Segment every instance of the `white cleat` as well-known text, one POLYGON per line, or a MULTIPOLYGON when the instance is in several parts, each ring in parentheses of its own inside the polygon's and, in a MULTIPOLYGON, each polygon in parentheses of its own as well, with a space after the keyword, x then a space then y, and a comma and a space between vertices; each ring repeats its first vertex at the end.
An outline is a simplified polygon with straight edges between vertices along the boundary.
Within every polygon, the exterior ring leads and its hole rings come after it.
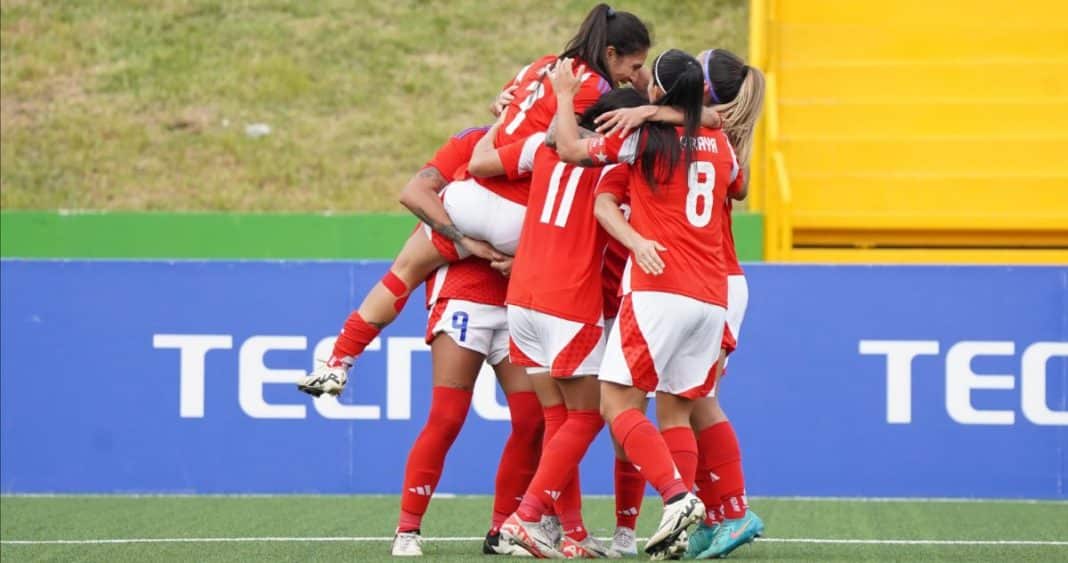
POLYGON ((688 527, 704 518, 706 512, 703 503, 693 493, 686 493, 683 497, 664 506, 662 517, 657 529, 648 540, 644 549, 647 554, 653 555, 659 552, 671 549, 681 535, 688 527))
POLYGON ((325 363, 321 363, 310 373, 300 378, 297 382, 298 389, 315 397, 325 394, 336 396, 340 395, 347 382, 349 368, 344 366, 328 367, 325 363))
POLYGON ((602 558, 613 559, 617 559, 622 557, 621 553, 615 550, 607 543, 601 541, 591 535, 587 535, 585 539, 580 542, 575 540, 570 537, 565 535, 560 544, 560 550, 567 559, 597 559, 602 558))
POLYGON ((393 541, 391 555, 397 557, 420 557, 424 555, 421 547, 422 539, 419 533, 413 532, 398 532, 393 541))
POLYGON ((545 534, 550 540, 554 546, 560 545, 564 535, 563 528, 558 517, 554 515, 543 515, 539 524, 543 530, 545 534))
POLYGON ((500 542, 520 547, 536 558, 543 559, 564 559, 565 555, 557 549, 557 545, 547 534, 541 523, 530 523, 522 521, 516 514, 512 514, 502 525, 500 529, 500 542))
POLYGON ((612 541, 611 549, 619 553, 624 556, 633 556, 637 555, 637 550, 636 535, 634 530, 630 528, 620 526, 616 528, 612 541))

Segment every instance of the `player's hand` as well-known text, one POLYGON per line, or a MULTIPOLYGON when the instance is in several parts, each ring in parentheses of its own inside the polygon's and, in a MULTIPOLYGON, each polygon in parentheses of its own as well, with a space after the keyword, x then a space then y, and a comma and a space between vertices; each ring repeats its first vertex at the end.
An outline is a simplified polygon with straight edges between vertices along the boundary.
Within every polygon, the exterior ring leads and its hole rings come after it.
POLYGON ((504 260, 497 261, 493 261, 489 264, 494 270, 498 271, 501 275, 505 277, 509 277, 510 275, 514 259, 512 257, 508 257, 504 260))
POLYGON ((625 137, 630 131, 639 127, 654 116, 656 111, 656 106, 637 106, 639 107, 623 108, 606 112, 596 118, 594 123, 598 124, 597 132, 606 136, 612 136, 618 132, 621 137, 625 137))
POLYGON ((459 242, 469 253, 473 255, 491 262, 504 261, 509 257, 500 252, 487 242, 464 236, 459 242))
POLYGON ((554 90, 558 95, 575 95, 578 91, 581 85, 581 77, 585 69, 584 65, 578 67, 577 72, 573 67, 573 59, 569 58, 564 58, 557 63, 551 75, 551 79, 554 90))
POLYGON ((667 251, 666 247, 655 241, 641 238, 637 242, 632 245, 630 249, 638 266, 647 274, 652 275, 659 275, 663 273, 665 265, 662 259, 659 255, 659 252, 667 251))
POLYGON ((503 113, 505 109, 514 99, 514 93, 518 86, 513 84, 502 91, 491 105, 490 110, 494 116, 498 117, 503 113))

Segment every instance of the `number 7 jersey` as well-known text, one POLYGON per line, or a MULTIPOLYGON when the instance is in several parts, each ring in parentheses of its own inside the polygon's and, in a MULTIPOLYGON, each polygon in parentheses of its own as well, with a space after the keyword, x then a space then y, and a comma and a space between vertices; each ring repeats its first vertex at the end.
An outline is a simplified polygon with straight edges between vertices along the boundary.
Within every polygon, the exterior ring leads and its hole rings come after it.
POLYGON ((594 162, 619 162, 632 164, 627 191, 623 192, 614 184, 602 184, 597 193, 614 193, 622 202, 624 195, 629 195, 631 210, 630 225, 644 238, 658 242, 668 249, 659 253, 665 264, 664 272, 658 276, 648 275, 629 262, 622 280, 623 293, 634 290, 668 292, 727 307, 727 266, 723 245, 723 215, 717 209, 725 209, 724 198, 742 179, 734 152, 725 134, 719 129, 699 128, 695 137, 685 137, 683 128, 678 126, 677 131, 683 151, 671 177, 658 173, 658 184, 655 189, 647 183, 641 170, 642 128, 622 139, 617 136, 596 139, 588 145, 590 159, 594 162), (684 159, 686 145, 693 148, 693 158, 688 166, 684 159))
POLYGON ((599 183, 627 183, 627 166, 618 165, 586 168, 561 162, 556 152, 543 144, 545 134, 539 133, 497 150, 509 178, 530 173, 530 195, 519 244, 509 282, 507 303, 576 322, 592 325, 599 324, 603 311, 602 280, 601 276, 602 258, 607 236, 598 224, 593 212, 595 191, 599 183))

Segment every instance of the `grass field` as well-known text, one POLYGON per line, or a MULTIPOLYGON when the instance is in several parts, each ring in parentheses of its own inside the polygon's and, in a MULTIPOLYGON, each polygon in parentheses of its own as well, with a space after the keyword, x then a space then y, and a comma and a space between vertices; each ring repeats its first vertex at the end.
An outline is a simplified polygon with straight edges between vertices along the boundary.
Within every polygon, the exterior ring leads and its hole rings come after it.
MULTIPOLYGON (((560 51, 595 1, 506 0, 488 9, 485 0, 354 2, 343 0, 158 0, 0 0, 0 206, 5 209, 270 210, 378 211, 399 209, 394 199, 404 183, 451 133, 492 120, 486 108, 504 83, 524 65, 542 54, 560 51), (267 123, 273 131, 265 137, 248 138, 244 128, 253 123, 267 123)), ((630 0, 615 3, 616 9, 633 11, 655 28, 652 55, 669 46, 695 51, 714 45, 744 53, 747 21, 745 0, 630 0)))
MULTIPOLYGON (((0 497, 0 556, 5 562, 49 560, 114 561, 358 561, 387 560, 399 500, 391 496, 157 497, 73 497, 0 497)), ((1068 502, 821 500, 756 498, 752 505, 767 523, 767 537, 734 553, 731 559, 761 561, 1068 561, 1068 502)), ((480 554, 480 539, 486 532, 491 501, 489 497, 436 498, 424 522, 424 553, 429 559, 445 561, 486 560, 480 554)), ((587 525, 598 535, 609 536, 614 525, 612 499, 587 499, 585 509, 587 525)), ((658 499, 648 498, 639 522, 639 534, 648 534, 659 517, 658 499)))

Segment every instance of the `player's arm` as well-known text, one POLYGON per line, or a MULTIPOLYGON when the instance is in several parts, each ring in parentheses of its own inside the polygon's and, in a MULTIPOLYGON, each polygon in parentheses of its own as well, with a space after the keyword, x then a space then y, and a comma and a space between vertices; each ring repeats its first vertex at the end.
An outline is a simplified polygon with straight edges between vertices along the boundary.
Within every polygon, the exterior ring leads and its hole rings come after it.
POLYGON ((436 167, 426 166, 410 179, 400 195, 399 202, 424 223, 454 242, 460 243, 465 236, 455 226, 449 217, 438 194, 448 181, 436 167))
MULTIPOLYGON (((620 136, 625 136, 631 131, 639 127, 646 122, 654 121, 677 125, 684 125, 684 115, 682 111, 674 107, 669 106, 647 105, 630 108, 623 108, 606 112, 596 118, 598 125, 597 132, 610 137, 618 132, 620 136)), ((720 128, 722 124, 721 116, 713 109, 706 107, 702 111, 701 125, 710 128, 720 128)))
POLYGON ((599 193, 595 201, 594 215, 606 232, 626 247, 631 252, 635 262, 645 273, 652 275, 661 275, 664 270, 664 262, 657 252, 668 250, 659 243, 644 238, 629 224, 620 208, 618 197, 612 193, 599 193))
POLYGON ((476 143, 468 165, 468 172, 474 177, 490 177, 504 175, 506 172, 504 164, 494 144, 504 113, 500 113, 497 120, 486 134, 476 143))
MULTIPOLYGON (((556 133, 556 126, 557 118, 555 115, 551 122, 545 138, 545 144, 550 147, 556 149, 556 141, 555 137, 556 133)), ((582 139, 594 138, 599 136, 598 134, 582 127, 578 127, 579 137, 582 139)), ((576 120, 579 118, 576 115, 576 120)))
POLYGON ((581 84, 582 66, 576 75, 572 68, 573 63, 571 59, 565 58, 558 63, 552 73, 552 80, 557 102, 556 125, 554 133, 555 148, 560 158, 565 162, 587 166, 593 166, 594 162, 589 158, 589 145, 590 140, 581 138, 577 121, 573 119, 574 111, 574 96, 581 84))
POLYGON ((742 170, 728 188, 728 196, 732 199, 738 201, 744 200, 747 196, 749 184, 748 181, 748 175, 742 170))

